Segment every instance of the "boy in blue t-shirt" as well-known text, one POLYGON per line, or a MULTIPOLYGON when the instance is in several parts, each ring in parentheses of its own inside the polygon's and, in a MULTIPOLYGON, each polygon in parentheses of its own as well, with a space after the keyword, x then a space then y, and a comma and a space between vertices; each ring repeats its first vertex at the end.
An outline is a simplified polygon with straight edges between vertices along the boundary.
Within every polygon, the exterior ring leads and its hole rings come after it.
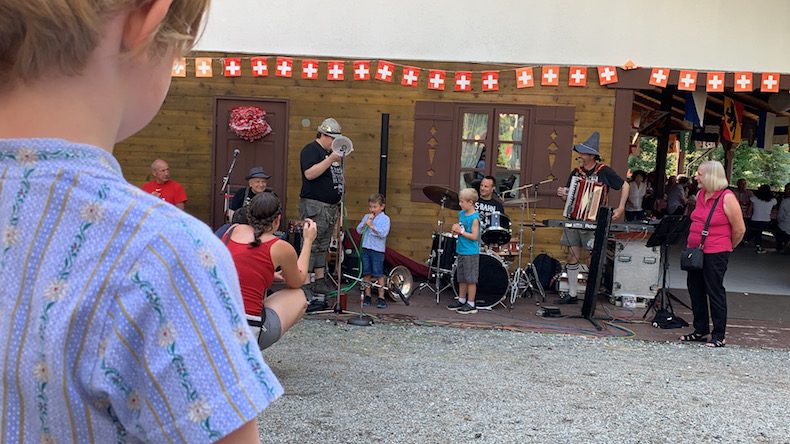
POLYGON ((479 273, 479 230, 480 222, 479 215, 473 208, 479 196, 473 188, 464 188, 459 193, 459 202, 462 209, 459 213, 459 222, 453 225, 452 232, 458 235, 458 241, 456 245, 457 259, 457 278, 459 286, 459 299, 448 305, 448 309, 464 314, 473 314, 478 312, 475 303, 476 289, 479 273))
MULTIPOLYGON (((387 214, 383 212, 385 207, 385 197, 381 194, 375 193, 370 196, 368 200, 370 212, 363 217, 357 228, 357 232, 362 234, 362 250, 361 255, 364 280, 371 283, 375 280, 379 286, 378 291, 377 308, 382 309, 388 308, 384 295, 384 287, 385 281, 383 265, 386 247, 386 238, 390 229, 390 219, 387 214)), ((364 291, 363 306, 369 306, 371 302, 371 292, 370 285, 366 285, 364 291)))

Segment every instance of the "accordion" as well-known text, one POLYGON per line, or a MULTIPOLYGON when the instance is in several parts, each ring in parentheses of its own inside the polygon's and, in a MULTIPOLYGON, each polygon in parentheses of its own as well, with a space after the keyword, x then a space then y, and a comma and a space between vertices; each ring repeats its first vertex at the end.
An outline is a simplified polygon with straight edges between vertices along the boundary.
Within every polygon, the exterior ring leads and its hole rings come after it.
POLYGON ((598 210, 605 201, 607 191, 607 187, 603 183, 577 176, 573 176, 571 180, 563 213, 564 217, 575 220, 588 221, 595 221, 596 219, 598 210))

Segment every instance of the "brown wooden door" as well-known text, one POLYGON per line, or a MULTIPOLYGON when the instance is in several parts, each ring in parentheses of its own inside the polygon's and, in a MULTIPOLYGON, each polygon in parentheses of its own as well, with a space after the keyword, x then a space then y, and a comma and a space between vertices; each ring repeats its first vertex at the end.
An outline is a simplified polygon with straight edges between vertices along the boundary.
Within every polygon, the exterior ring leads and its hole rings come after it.
POLYGON ((228 194, 232 195, 236 190, 247 186, 246 176, 251 167, 260 166, 271 176, 267 184, 280 198, 283 208, 287 208, 286 196, 287 169, 288 125, 289 104, 287 100, 222 97, 216 98, 214 116, 215 130, 213 151, 211 224, 215 228, 224 223, 224 197, 221 191, 223 180, 232 162, 234 149, 240 150, 236 164, 230 176, 228 194), (231 110, 239 106, 257 106, 266 112, 266 119, 272 129, 271 133, 253 142, 247 141, 239 137, 229 129, 228 123, 231 110))

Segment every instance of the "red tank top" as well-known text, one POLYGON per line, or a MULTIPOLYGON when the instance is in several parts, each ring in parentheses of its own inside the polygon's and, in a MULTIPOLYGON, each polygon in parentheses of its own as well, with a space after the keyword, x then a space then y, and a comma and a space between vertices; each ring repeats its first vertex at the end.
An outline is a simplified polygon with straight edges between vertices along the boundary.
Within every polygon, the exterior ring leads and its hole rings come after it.
POLYGON ((273 281, 275 268, 271 258, 270 250, 272 245, 280 239, 274 238, 256 247, 252 247, 245 243, 239 243, 229 239, 226 245, 231 254, 238 274, 245 311, 249 315, 260 316, 263 309, 264 291, 270 287, 273 281))

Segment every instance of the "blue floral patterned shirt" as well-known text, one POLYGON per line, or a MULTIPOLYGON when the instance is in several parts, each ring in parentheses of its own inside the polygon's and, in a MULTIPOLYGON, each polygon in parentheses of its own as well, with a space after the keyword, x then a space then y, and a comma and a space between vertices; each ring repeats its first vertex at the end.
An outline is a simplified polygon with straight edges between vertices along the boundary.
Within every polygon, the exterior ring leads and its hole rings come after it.
POLYGON ((2 377, 0 400, 0 442, 209 442, 219 439, 252 419, 282 393, 282 387, 265 362, 246 324, 236 271, 227 250, 203 223, 126 182, 114 157, 99 148, 52 139, 0 140, 0 353, 2 377))

